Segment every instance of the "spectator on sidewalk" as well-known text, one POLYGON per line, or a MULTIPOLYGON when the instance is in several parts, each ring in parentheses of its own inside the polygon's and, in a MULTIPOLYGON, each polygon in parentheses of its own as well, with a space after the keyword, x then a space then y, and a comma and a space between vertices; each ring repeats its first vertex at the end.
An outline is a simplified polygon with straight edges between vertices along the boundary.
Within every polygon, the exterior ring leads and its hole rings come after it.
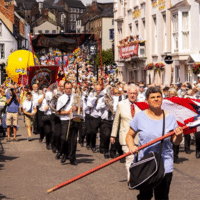
POLYGON ((17 140, 16 136, 18 121, 18 115, 20 103, 20 96, 17 92, 16 89, 13 88, 9 91, 11 92, 6 95, 7 102, 7 106, 6 117, 7 133, 8 135, 7 142, 9 142, 11 141, 10 136, 11 125, 13 125, 13 129, 14 135, 13 141, 18 141, 18 138, 17 140))

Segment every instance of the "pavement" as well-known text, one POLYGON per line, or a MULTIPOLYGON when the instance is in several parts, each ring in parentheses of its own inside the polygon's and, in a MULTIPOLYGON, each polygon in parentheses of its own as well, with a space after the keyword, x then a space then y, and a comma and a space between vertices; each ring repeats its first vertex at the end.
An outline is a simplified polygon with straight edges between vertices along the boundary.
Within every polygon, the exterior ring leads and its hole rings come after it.
MULTIPOLYGON (((97 166, 109 160, 104 158, 102 154, 98 153, 92 153, 92 151, 80 146, 78 143, 77 148, 77 158, 78 166, 69 165, 69 160, 67 160, 65 164, 61 164, 60 161, 55 159, 55 154, 53 154, 51 150, 46 150, 46 146, 45 143, 39 143, 39 135, 33 135, 34 140, 30 142, 27 139, 27 133, 21 115, 19 122, 20 127, 17 133, 17 138, 21 141, 17 142, 6 142, 6 138, 2 138, 0 149, 0 199, 33 200, 85 200, 122 200, 137 199, 138 190, 129 190, 127 185, 125 164, 119 162, 119 161, 70 184, 55 191, 47 195, 47 190, 63 182, 97 166)), ((170 190, 170 200, 196 200, 200 199, 200 159, 196 159, 195 154, 195 145, 191 146, 192 154, 185 154, 182 144, 180 151, 180 164, 174 164, 174 169, 172 182, 170 190)))

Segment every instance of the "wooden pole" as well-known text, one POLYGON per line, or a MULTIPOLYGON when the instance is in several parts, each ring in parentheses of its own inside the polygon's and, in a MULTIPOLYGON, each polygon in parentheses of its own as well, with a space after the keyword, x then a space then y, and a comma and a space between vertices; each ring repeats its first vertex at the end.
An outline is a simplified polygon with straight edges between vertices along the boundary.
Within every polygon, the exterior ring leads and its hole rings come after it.
MULTIPOLYGON (((96 171, 105 167, 122 159, 130 155, 130 152, 126 153, 102 164, 81 174, 60 184, 48 190, 47 193, 50 193, 62 187, 71 183, 88 175, 96 171)), ((172 131, 163 136, 156 138, 156 139, 149 142, 139 147, 138 146, 138 150, 140 150, 146 148, 146 147, 151 145, 164 139, 171 136, 176 132, 172 131)), ((187 128, 188 128, 188 126, 185 126, 181 127, 183 130, 187 128)))

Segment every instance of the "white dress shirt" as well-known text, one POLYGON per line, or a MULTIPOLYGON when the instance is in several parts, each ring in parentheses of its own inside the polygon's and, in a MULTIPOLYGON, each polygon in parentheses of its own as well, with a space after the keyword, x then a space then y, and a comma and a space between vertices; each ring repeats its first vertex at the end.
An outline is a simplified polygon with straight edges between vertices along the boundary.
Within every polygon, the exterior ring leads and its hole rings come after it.
POLYGON ((34 111, 35 106, 36 107, 33 101, 31 100, 32 101, 28 101, 27 99, 25 100, 24 100, 22 108, 27 112, 31 109, 32 106, 32 112, 31 113, 35 112, 34 111))
POLYGON ((139 91, 137 98, 137 102, 144 102, 145 100, 145 92, 140 93, 139 91))
POLYGON ((101 116, 101 110, 97 109, 97 104, 95 104, 95 103, 97 99, 97 97, 90 97, 87 102, 87 107, 89 107, 91 111, 90 115, 95 118, 97 118, 101 116))
MULTIPOLYGON (((69 96, 65 94, 64 94, 58 98, 56 110, 59 110, 65 105, 69 98, 69 96)), ((70 97, 70 102, 61 110, 67 111, 71 109, 72 108, 73 100, 73 94, 71 94, 70 97)), ((65 114, 67 115, 59 115, 61 121, 62 120, 70 120, 70 114, 65 114)))

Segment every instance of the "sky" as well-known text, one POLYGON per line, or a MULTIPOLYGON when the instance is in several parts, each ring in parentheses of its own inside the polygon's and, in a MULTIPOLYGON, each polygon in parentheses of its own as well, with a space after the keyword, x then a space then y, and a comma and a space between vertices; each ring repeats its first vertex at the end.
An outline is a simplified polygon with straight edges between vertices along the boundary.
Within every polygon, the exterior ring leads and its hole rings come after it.
MULTIPOLYGON (((114 2, 112 1, 114 0, 97 0, 97 2, 102 3, 114 2)), ((92 0, 83 0, 81 1, 85 4, 83 5, 90 4, 92 3, 92 0)))

